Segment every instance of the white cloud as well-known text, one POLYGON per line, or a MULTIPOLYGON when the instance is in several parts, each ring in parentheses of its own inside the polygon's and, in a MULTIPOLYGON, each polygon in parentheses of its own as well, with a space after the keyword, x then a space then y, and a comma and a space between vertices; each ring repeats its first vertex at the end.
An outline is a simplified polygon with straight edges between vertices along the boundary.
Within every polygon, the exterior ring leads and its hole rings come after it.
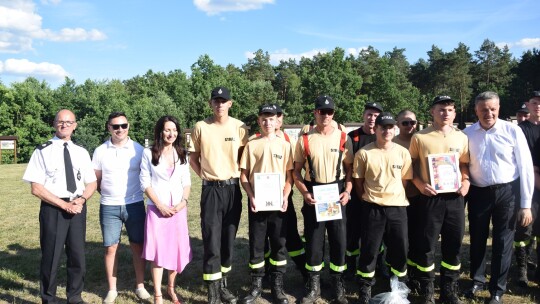
POLYGON ((193 0, 194 5, 200 10, 205 12, 208 15, 217 15, 224 12, 237 11, 245 11, 261 9, 264 5, 269 4, 273 4, 276 0, 193 0))
POLYGON ((536 48, 540 48, 540 38, 524 38, 515 43, 517 47, 518 46, 522 48, 529 49, 536 48))
MULTIPOLYGON (((103 40, 108 37, 102 32, 96 29, 87 30, 82 28, 63 28, 58 31, 42 28, 42 17, 36 13, 35 3, 30 0, 0 0, 0 53, 19 53, 33 50, 32 44, 35 39, 54 41, 70 42, 75 41, 88 41, 103 40)), ((60 0, 46 0, 46 4, 57 4, 61 2, 60 0)))
POLYGON ((500 42, 496 43, 497 46, 501 48, 505 46, 505 44, 509 48, 531 49, 536 48, 540 48, 540 38, 523 38, 518 41, 514 42, 500 42))
POLYGON ((52 4, 50 5, 55 5, 59 4, 62 0, 41 0, 41 3, 45 5, 52 4))
MULTIPOLYGON (((269 52, 271 64, 277 65, 282 61, 287 61, 291 59, 298 61, 303 58, 312 58, 318 54, 325 53, 329 52, 325 49, 315 49, 304 52, 298 54, 294 54, 290 53, 288 49, 282 49, 269 52)), ((249 51, 245 52, 246 58, 250 59, 254 58, 254 53, 249 51)))
POLYGON ((358 56, 361 52, 368 49, 368 48, 366 45, 365 47, 353 48, 348 48, 345 50, 345 54, 346 56, 351 55, 355 56, 354 57, 358 56))
POLYGON ((0 60, 0 73, 13 76, 37 76, 51 79, 60 80, 69 75, 62 66, 55 64, 44 62, 38 63, 32 62, 26 59, 9 59, 2 63, 0 60))

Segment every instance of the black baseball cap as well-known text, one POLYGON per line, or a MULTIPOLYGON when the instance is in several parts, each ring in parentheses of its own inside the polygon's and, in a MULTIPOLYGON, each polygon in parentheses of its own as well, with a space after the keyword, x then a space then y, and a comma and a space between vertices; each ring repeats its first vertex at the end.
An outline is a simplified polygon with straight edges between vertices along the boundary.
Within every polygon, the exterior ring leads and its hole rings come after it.
POLYGON ((383 112, 383 109, 382 104, 375 102, 367 102, 364 107, 365 110, 369 109, 373 109, 379 111, 379 113, 383 112))
POLYGON ((273 104, 271 105, 275 106, 277 114, 283 114, 283 111, 281 107, 277 104, 273 104))
POLYGON ((321 109, 335 109, 335 104, 333 100, 330 96, 324 95, 320 95, 315 101, 315 108, 316 110, 321 109))
POLYGON ((217 87, 213 89, 211 93, 211 99, 223 98, 223 99, 227 100, 231 100, 230 93, 228 89, 224 87, 217 87))
POLYGON ((536 98, 540 97, 540 91, 533 91, 532 94, 531 98, 536 98))
POLYGON ((434 98, 432 102, 432 106, 439 103, 446 103, 455 102, 452 98, 446 95, 439 95, 434 98))
POLYGON ((530 113, 529 109, 527 108, 526 104, 522 104, 520 108, 516 111, 519 112, 526 113, 530 113))
POLYGON ((276 105, 270 104, 264 104, 260 107, 259 111, 259 115, 266 113, 272 114, 274 115, 278 114, 276 105))
POLYGON ((396 125, 397 123, 392 114, 388 112, 384 112, 377 116, 377 117, 375 121, 375 125, 379 125, 383 126, 390 125, 396 125))

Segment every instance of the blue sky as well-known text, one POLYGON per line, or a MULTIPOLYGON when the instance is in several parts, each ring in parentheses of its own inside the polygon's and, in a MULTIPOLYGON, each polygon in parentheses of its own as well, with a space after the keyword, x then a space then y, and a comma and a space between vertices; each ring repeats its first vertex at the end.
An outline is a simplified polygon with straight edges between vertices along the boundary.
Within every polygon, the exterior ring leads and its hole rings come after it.
POLYGON ((224 66, 230 63, 240 67, 258 48, 270 53, 274 65, 281 59, 308 57, 340 47, 353 54, 370 45, 376 48, 382 54, 394 47, 403 48, 410 64, 427 57, 426 53, 434 45, 451 52, 461 41, 469 46, 472 53, 477 50, 485 39, 490 39, 500 46, 507 44, 515 57, 520 57, 524 50, 540 47, 540 0, 419 1, 389 0, 383 1, 342 0, 326 1, 286 0, 68 0, 0 0, 0 81, 6 85, 32 76, 48 82, 54 87, 64 82, 65 75, 81 84, 87 79, 97 80, 126 79, 143 74, 150 69, 156 72, 166 72, 179 69, 189 74, 191 65, 203 54, 208 54, 216 64, 224 66))

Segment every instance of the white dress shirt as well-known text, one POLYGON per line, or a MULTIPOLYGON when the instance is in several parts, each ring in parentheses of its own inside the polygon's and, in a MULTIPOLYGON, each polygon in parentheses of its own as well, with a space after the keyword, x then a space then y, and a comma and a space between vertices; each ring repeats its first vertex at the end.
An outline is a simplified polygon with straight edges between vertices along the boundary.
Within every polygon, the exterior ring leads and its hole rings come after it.
POLYGON ((55 136, 50 142, 42 145, 34 150, 23 177, 23 180, 29 183, 37 183, 42 185, 50 192, 58 197, 72 199, 79 195, 83 194, 86 184, 96 181, 96 177, 88 151, 82 147, 75 144, 71 141, 67 141, 73 168, 77 189, 72 193, 67 190, 63 151, 65 141, 60 139, 55 136))
MULTIPOLYGON (((191 185, 189 162, 187 159, 185 164, 180 164, 175 150, 173 149, 174 156, 177 161, 172 176, 169 175, 166 161, 161 157, 158 165, 154 166, 152 163, 152 151, 147 147, 144 151, 141 163, 140 183, 142 191, 151 186, 160 201, 160 203, 169 206, 172 199, 172 205, 176 205, 180 203, 183 195, 183 188, 191 185)), ((147 200, 147 205, 154 205, 154 204, 149 197, 147 200)))
POLYGON ((95 170, 101 171, 102 178, 100 187, 101 191, 101 197, 100 202, 104 205, 124 205, 143 201, 143 193, 140 187, 139 174, 140 176, 140 166, 144 147, 130 139, 122 147, 118 147, 112 144, 110 139, 95 149, 93 156, 92 161, 95 170))
POLYGON ((524 135, 521 129, 516 125, 509 122, 497 119, 493 127, 488 130, 484 130, 478 122, 468 127, 463 132, 469 137, 470 165, 469 170, 470 172, 471 184, 478 187, 485 187, 500 184, 508 183, 520 178, 520 189, 521 199, 520 204, 521 208, 530 208, 531 204, 534 186, 534 173, 531 155, 524 135))

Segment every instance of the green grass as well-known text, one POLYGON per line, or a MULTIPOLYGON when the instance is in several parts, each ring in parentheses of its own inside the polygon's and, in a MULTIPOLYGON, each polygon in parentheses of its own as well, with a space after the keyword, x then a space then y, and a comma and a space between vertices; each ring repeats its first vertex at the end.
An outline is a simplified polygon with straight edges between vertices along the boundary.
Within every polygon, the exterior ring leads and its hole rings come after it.
MULTIPOLYGON (((39 200, 30 194, 30 187, 21 180, 26 164, 0 165, 0 303, 39 303, 39 263, 40 259, 38 214, 39 210, 39 200)), ((177 277, 177 292, 189 303, 206 303, 206 290, 202 280, 202 247, 199 212, 200 180, 193 173, 192 178, 192 190, 188 216, 193 259, 184 272, 177 277)), ((103 258, 104 251, 98 217, 99 196, 95 195, 88 203, 87 242, 87 273, 83 298, 90 303, 100 303, 107 291, 107 285, 104 273, 103 258)), ((243 214, 238 232, 233 267, 229 281, 232 291, 241 297, 245 295, 250 281, 247 263, 249 259, 247 221, 247 209, 244 204, 243 214)), ((137 299, 133 291, 134 285, 134 275, 131 262, 131 253, 127 245, 127 237, 124 233, 119 251, 118 284, 119 296, 116 303, 137 303, 137 299)), ((519 288, 510 280, 509 291, 504 298, 505 303, 538 303, 540 299, 540 287, 531 282, 528 289, 519 288)), ((303 294, 302 280, 293 263, 289 260, 285 283, 285 289, 292 302, 301 298, 303 294)), ((464 272, 460 283, 463 289, 470 285, 468 277, 468 236, 464 241, 464 251, 462 258, 464 272)), ((58 296, 65 301, 65 261, 59 272, 59 280, 58 296)), ((347 286, 350 301, 355 301, 357 288, 354 283, 348 281, 347 286)), ((295 205, 299 218, 299 229, 304 230, 300 213, 301 199, 296 191, 295 205)), ((326 286, 329 281, 327 272, 323 272, 323 298, 328 298, 331 292, 326 286)), ((384 291, 389 287, 386 280, 380 279, 374 289, 374 294, 384 291)), ((264 294, 259 303, 268 303, 272 299, 267 285, 264 294)), ((145 282, 149 292, 153 290, 148 269, 145 282)), ((490 296, 488 292, 483 292, 478 301, 465 303, 481 303, 490 296)), ((413 303, 418 301, 417 296, 408 297, 413 303)))

